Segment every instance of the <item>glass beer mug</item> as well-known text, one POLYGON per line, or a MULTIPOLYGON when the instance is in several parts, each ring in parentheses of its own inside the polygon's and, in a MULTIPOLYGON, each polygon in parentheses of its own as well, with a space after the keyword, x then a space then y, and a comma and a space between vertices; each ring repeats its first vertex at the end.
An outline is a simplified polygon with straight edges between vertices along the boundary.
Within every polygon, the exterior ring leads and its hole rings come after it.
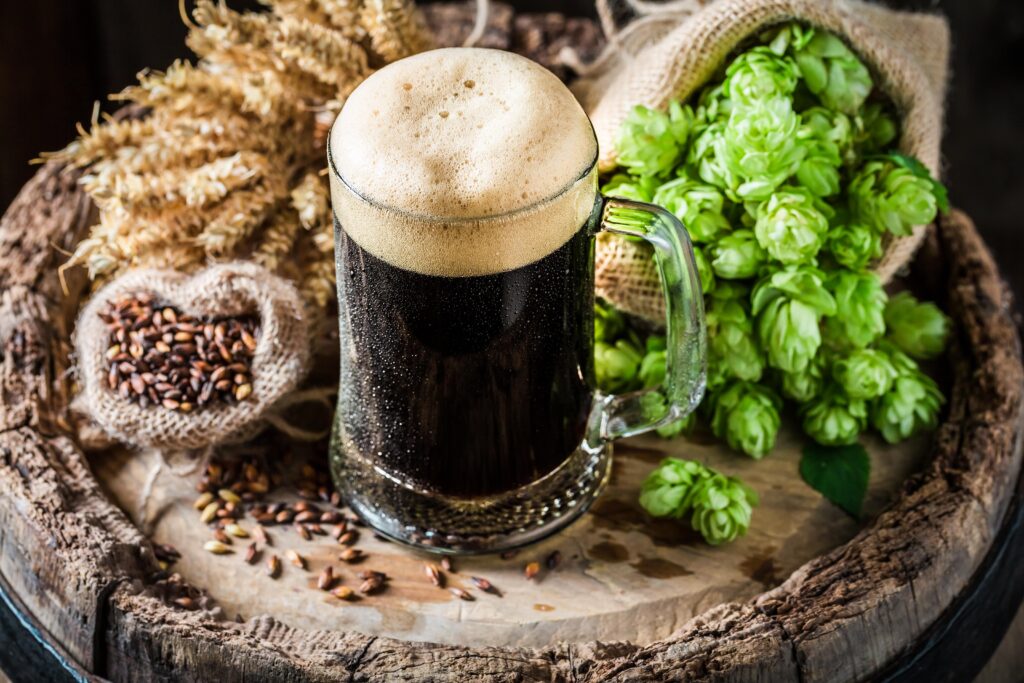
POLYGON ((690 414, 704 392, 705 332, 700 285, 688 234, 674 216, 653 205, 598 195, 597 140, 587 116, 565 86, 545 68, 512 53, 473 47, 434 50, 396 62, 373 74, 350 95, 332 129, 328 149, 335 229, 340 341, 340 389, 331 447, 332 473, 349 506, 380 534, 398 541, 443 553, 499 552, 540 539, 568 525, 591 505, 609 476, 613 439, 643 433, 690 414), (668 346, 667 377, 660 391, 666 408, 660 416, 643 409, 645 391, 618 396, 600 393, 594 382, 594 240, 600 230, 642 239, 653 246, 666 301, 668 346))

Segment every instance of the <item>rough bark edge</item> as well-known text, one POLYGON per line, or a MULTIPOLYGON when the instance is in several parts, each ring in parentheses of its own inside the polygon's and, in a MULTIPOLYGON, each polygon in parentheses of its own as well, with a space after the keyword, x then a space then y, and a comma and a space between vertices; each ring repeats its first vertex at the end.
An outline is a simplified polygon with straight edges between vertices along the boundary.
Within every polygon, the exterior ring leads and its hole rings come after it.
POLYGON ((264 616, 242 625, 212 623, 195 614, 177 615, 147 595, 124 588, 112 600, 110 654, 112 678, 135 681, 154 663, 162 673, 213 672, 228 681, 259 670, 261 680, 440 680, 587 680, 854 681, 871 677, 922 634, 947 608, 984 557, 999 526, 1019 475, 1022 393, 1024 384, 1019 337, 1011 315, 1011 298, 976 230, 964 214, 954 213, 939 228, 939 242, 948 271, 949 309, 959 324, 953 359, 954 388, 946 420, 935 437, 935 458, 925 470, 907 482, 900 498, 850 542, 800 568, 782 586, 745 604, 722 604, 685 624, 672 638, 644 647, 627 644, 568 645, 541 650, 494 648, 476 649, 404 642, 360 635, 294 630, 264 616), (196 637, 203 629, 216 629, 217 638, 196 637))
POLYGON ((56 273, 61 249, 71 248, 91 221, 91 205, 76 184, 77 174, 63 172, 59 164, 48 164, 26 185, 0 221, 0 492, 0 573, 41 625, 84 667, 93 671, 102 663, 105 602, 120 580, 153 568, 150 547, 125 516, 103 496, 80 450, 65 434, 69 321, 78 297, 63 295, 56 273))

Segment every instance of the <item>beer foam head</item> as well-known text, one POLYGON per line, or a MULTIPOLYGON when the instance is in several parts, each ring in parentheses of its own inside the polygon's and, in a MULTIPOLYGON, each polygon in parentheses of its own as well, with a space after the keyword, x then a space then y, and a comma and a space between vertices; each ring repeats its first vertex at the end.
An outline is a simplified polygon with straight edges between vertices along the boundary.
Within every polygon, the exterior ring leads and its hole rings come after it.
POLYGON ((597 142, 589 120, 568 89, 549 71, 525 58, 505 51, 472 48, 438 49, 400 60, 374 73, 351 94, 332 129, 330 147, 332 167, 332 199, 338 219, 346 233, 366 250, 398 266, 419 272, 446 275, 477 275, 508 270, 535 261, 563 245, 589 216, 595 199, 597 142))

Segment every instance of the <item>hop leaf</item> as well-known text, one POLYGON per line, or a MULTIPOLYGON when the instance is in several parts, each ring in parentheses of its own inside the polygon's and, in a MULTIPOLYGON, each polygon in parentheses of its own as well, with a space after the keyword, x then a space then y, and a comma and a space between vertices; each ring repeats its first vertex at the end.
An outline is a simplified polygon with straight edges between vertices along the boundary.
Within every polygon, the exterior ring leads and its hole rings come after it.
POLYGON ((889 443, 897 443, 912 436, 922 430, 935 428, 938 420, 938 413, 944 399, 936 383, 919 369, 914 361, 897 349, 887 346, 885 350, 889 353, 898 374, 889 390, 871 404, 871 423, 889 443))
POLYGON ((791 101, 787 98, 776 98, 734 107, 720 137, 714 140, 715 154, 725 171, 726 190, 737 200, 766 201, 783 182, 797 171, 805 152, 797 137, 799 118, 793 110, 791 101))
POLYGON ((802 425, 804 432, 819 444, 832 446, 853 444, 867 425, 868 417, 867 403, 861 399, 854 399, 847 396, 837 386, 827 386, 820 396, 805 404, 802 410, 802 425))
POLYGON ((864 270, 871 261, 881 256, 882 252, 881 236, 872 229, 864 225, 853 223, 835 227, 827 234, 825 248, 838 264, 852 270, 864 270))
POLYGON ((795 64, 791 58, 777 54, 768 47, 760 46, 751 49, 735 58, 728 67, 722 89, 724 96, 736 103, 747 105, 774 98, 787 98, 791 96, 798 82, 798 72, 795 64))
POLYGON ((619 163, 637 176, 655 176, 668 174, 680 162, 693 122, 693 111, 677 101, 671 101, 667 112, 652 109, 639 105, 634 107, 621 126, 616 145, 619 163))
POLYGON ((703 294, 707 294, 715 288, 715 281, 714 272, 711 264, 708 260, 703 249, 697 245, 693 245, 693 251, 698 274, 701 284, 701 289, 703 294))
POLYGON ((878 277, 875 273, 838 270, 828 276, 826 286, 835 298, 836 304, 836 313, 825 321, 825 331, 830 343, 837 348, 865 348, 885 332, 884 314, 887 297, 878 277))
POLYGON ((717 276, 726 279, 745 279, 755 276, 767 259, 767 254, 758 241, 753 231, 741 229, 721 237, 710 249, 712 259, 711 266, 717 276))
POLYGON ((811 362, 821 345, 820 320, 823 315, 834 315, 837 303, 826 289, 820 272, 808 267, 791 267, 774 273, 761 280, 755 287, 752 297, 752 312, 757 318, 757 334, 770 366, 789 373, 801 372, 811 362))
POLYGON ((619 339, 614 345, 599 341, 595 343, 595 371, 597 383, 601 390, 610 393, 616 393, 633 389, 637 378, 642 357, 638 349, 629 341, 625 339, 619 339))
POLYGON ((746 302, 747 288, 723 282, 709 298, 706 316, 708 331, 708 346, 709 362, 716 370, 722 379, 734 378, 750 381, 758 381, 763 374, 764 357, 754 338, 753 325, 746 302))
POLYGON ((616 173, 602 186, 601 191, 603 195, 623 198, 643 202, 651 202, 657 186, 657 180, 650 176, 636 176, 625 173, 616 173))
POLYGON ((691 525, 709 544, 714 545, 733 540, 748 530, 754 508, 759 503, 756 494, 737 479, 725 476, 697 462, 667 457, 645 480, 641 488, 640 504, 651 516, 681 519, 691 513, 691 525))
POLYGON ((832 213, 831 209, 806 189, 793 187, 778 190, 769 200, 758 207, 754 232, 758 242, 771 257, 785 264, 807 263, 814 259, 821 247, 828 231, 828 218, 832 213))
POLYGON ((859 444, 835 447, 822 446, 815 444, 808 444, 804 449, 799 468, 802 477, 812 488, 820 492, 827 499, 854 517, 859 519, 864 498, 867 491, 870 473, 870 460, 866 450, 859 444))
POLYGON ((833 366, 833 377, 849 398, 856 399, 874 399, 886 393, 891 387, 897 376, 897 371, 888 355, 882 351, 871 349, 860 349, 836 361, 833 366))
POLYGON ((711 424, 712 430, 717 437, 725 439, 731 448, 739 450, 756 459, 760 459, 773 448, 781 422, 779 414, 781 399, 767 387, 744 381, 735 381, 714 397, 711 424))
POLYGON ((888 231, 897 236, 910 235, 913 226, 930 223, 936 216, 938 205, 931 180, 917 175, 910 170, 885 161, 870 161, 863 166, 851 180, 848 189, 851 210, 855 219, 880 231, 888 231))
POLYGON ((950 321, 933 303, 920 303, 911 293, 904 291, 891 298, 885 308, 884 317, 887 328, 887 338, 903 351, 914 358, 923 359, 935 358, 943 352, 950 332, 950 321))
POLYGON ((837 37, 827 32, 816 32, 806 45, 795 50, 794 57, 804 81, 810 91, 816 95, 826 107, 853 116, 864 102, 873 87, 873 81, 867 69, 857 56, 837 37))
POLYGON ((671 212, 683 223, 693 240, 698 243, 712 241, 718 234, 728 231, 731 226, 723 214, 724 198, 720 191, 713 186, 682 177, 668 182, 660 186, 654 194, 653 202, 671 212))
POLYGON ((827 363, 824 353, 818 353, 802 370, 794 372, 781 372, 781 393, 786 397, 799 403, 805 403, 818 396, 824 388, 827 363))

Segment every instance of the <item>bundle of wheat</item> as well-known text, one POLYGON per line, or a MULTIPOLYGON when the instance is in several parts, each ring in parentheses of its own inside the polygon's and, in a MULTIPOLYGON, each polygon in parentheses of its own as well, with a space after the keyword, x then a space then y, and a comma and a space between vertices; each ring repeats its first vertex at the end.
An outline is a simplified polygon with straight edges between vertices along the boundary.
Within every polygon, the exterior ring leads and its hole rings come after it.
POLYGON ((196 65, 178 60, 163 72, 141 72, 138 83, 111 97, 116 101, 141 107, 146 116, 121 120, 95 115, 91 130, 80 127, 80 137, 65 149, 49 155, 86 170, 80 181, 99 209, 99 220, 63 267, 84 266, 97 285, 132 267, 167 267, 188 272, 221 260, 249 259, 295 282, 309 307, 321 315, 333 299, 334 283, 332 227, 325 170, 325 134, 347 95, 377 67, 431 46, 434 40, 418 16, 413 0, 264 0, 269 12, 238 12, 215 0, 199 0, 190 17, 182 13, 189 28, 187 44, 199 56, 196 65))

